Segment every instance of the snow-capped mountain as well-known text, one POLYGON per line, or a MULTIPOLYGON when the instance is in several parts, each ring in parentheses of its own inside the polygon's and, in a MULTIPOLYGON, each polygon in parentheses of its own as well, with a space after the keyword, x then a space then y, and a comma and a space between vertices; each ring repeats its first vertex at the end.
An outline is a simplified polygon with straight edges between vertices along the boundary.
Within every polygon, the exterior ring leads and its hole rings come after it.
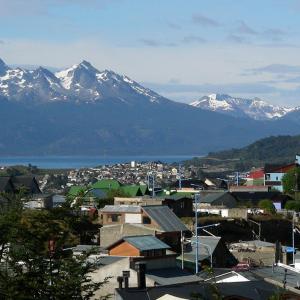
POLYGON ((258 98, 251 99, 237 98, 232 97, 228 95, 220 94, 210 94, 212 95, 205 96, 189 104, 192 106, 206 110, 214 111, 230 115, 237 117, 248 117, 257 120, 265 120, 269 119, 280 118, 284 116, 288 113, 293 111, 298 108, 293 108, 283 107, 272 105, 258 98))
POLYGON ((197 153, 202 154, 223 149, 243 146, 260 138, 272 135, 300 134, 300 117, 294 112, 278 120, 274 117, 283 115, 286 111, 278 108, 271 107, 256 99, 252 100, 234 99, 228 96, 217 95, 204 98, 199 101, 206 110, 169 100, 144 87, 127 77, 108 70, 99 71, 85 60, 65 70, 54 73, 43 67, 28 70, 23 68, 10 67, 0 60, 0 119, 3 125, 0 131, 0 155, 151 155, 163 155, 197 153), (210 110, 229 112, 235 116, 239 114, 248 117, 241 120, 232 116, 213 112, 210 110), (275 118, 275 120, 262 122, 249 117, 258 118, 275 118))
POLYGON ((93 102, 105 99, 116 99, 123 102, 130 103, 137 101, 147 101, 153 103, 158 103, 162 101, 168 100, 149 89, 143 87, 126 76, 117 74, 109 70, 100 71, 95 68, 88 62, 84 61, 69 68, 61 71, 54 74, 45 68, 40 67, 35 70, 27 70, 19 68, 9 68, 0 58, 0 95, 10 100, 23 101, 31 101, 29 100, 44 102, 63 101, 86 102, 93 102))

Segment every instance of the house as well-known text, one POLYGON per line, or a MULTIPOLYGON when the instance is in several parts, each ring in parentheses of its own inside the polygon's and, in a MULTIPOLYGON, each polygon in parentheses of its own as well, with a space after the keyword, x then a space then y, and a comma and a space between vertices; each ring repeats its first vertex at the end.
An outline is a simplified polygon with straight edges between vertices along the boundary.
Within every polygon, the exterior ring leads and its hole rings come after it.
POLYGON ((137 205, 141 206, 156 205, 165 205, 169 207, 178 217, 189 217, 193 215, 193 199, 190 194, 180 193, 175 192, 165 196, 152 198, 146 196, 140 197, 114 197, 114 205, 137 205))
MULTIPOLYGON (((277 262, 276 253, 276 243, 271 243, 263 241, 257 240, 251 241, 242 241, 235 243, 230 244, 229 249, 232 254, 239 262, 246 262, 252 265, 257 266, 273 266, 273 264, 277 262)), ((291 263, 291 254, 286 252, 284 247, 278 245, 279 249, 278 254, 278 261, 285 263, 291 263)))
POLYGON ((259 186, 264 185, 264 180, 265 175, 264 168, 255 168, 257 169, 252 169, 249 173, 245 179, 246 179, 246 186, 259 186))
POLYGON ((121 187, 121 183, 119 181, 112 179, 102 179, 102 180, 95 182, 97 183, 92 184, 92 188, 102 189, 113 190, 117 190, 121 187))
POLYGON ((86 187, 84 186, 71 186, 68 192, 68 196, 73 197, 75 197, 80 196, 78 195, 82 193, 83 194, 86 189, 86 187))
POLYGON ((49 209, 53 208, 53 195, 51 194, 35 194, 31 195, 25 199, 24 206, 25 208, 34 209, 49 209))
POLYGON ((4 177, 0 177, 0 192, 11 193, 16 193, 20 191, 21 191, 27 194, 40 194, 41 192, 39 185, 35 177, 29 176, 2 176, 4 177))
POLYGON ((100 230, 100 246, 106 247, 120 239, 124 236, 141 235, 154 235, 171 247, 172 250, 180 252, 181 244, 181 233, 189 235, 190 231, 181 221, 167 206, 142 206, 120 205, 118 206, 106 206, 99 211, 101 221, 104 226, 100 230))
POLYGON ((120 256, 145 257, 160 257, 166 255, 166 250, 171 248, 169 246, 154 236, 152 235, 143 235, 141 236, 127 236, 122 238, 106 248, 108 251, 109 255, 120 256))
POLYGON ((0 192, 3 193, 14 193, 15 188, 12 181, 12 178, 7 176, 3 176, 1 177, 0 178, 0 192))
POLYGON ((141 208, 140 206, 128 205, 106 205, 105 207, 99 210, 100 216, 100 222, 102 225, 119 224, 130 223, 134 223, 141 224, 142 221, 141 216, 141 208))
MULTIPOLYGON (((90 274, 92 279, 95 281, 103 281, 105 278, 110 277, 109 281, 98 290, 95 295, 96 299, 100 299, 101 296, 106 296, 109 294, 114 295, 115 290, 119 285, 118 278, 125 276, 128 278, 128 287, 133 288, 138 286, 138 275, 139 271, 135 268, 141 263, 146 263, 145 278, 147 288, 148 287, 173 283, 194 282, 199 282, 199 277, 191 273, 176 266, 176 257, 171 255, 160 257, 147 257, 109 256, 97 257, 99 264, 99 268, 94 271, 90 274)), ((126 285, 125 278, 123 278, 122 286, 126 285)))
POLYGON ((11 179, 14 187, 14 191, 19 192, 17 191, 22 191, 26 193, 27 194, 41 194, 41 189, 40 191, 39 185, 35 177, 29 176, 12 176, 11 179))
POLYGON ((167 206, 179 217, 189 217, 193 215, 193 198, 189 195, 187 195, 179 193, 175 193, 175 194, 167 196, 166 195, 162 201, 162 205, 166 205, 167 206))
MULTIPOLYGON (((198 236, 198 255, 199 269, 204 266, 211 266, 219 268, 226 268, 234 266, 238 263, 238 260, 231 254, 226 245, 220 237, 212 236, 198 236)), ((196 251, 196 238, 192 237, 189 244, 188 243, 185 249, 183 255, 181 254, 177 259, 180 264, 183 259, 184 268, 185 268, 191 271, 195 271, 196 251)))
POLYGON ((197 179, 182 179, 181 178, 180 183, 178 179, 175 183, 173 183, 171 187, 173 188, 180 189, 180 184, 181 186, 181 188, 188 188, 196 190, 203 190, 208 188, 208 187, 203 180, 197 179))
POLYGON ((296 164, 294 163, 290 163, 292 164, 284 165, 274 165, 266 164, 264 169, 265 175, 265 181, 264 185, 269 186, 273 189, 283 192, 283 188, 282 179, 285 174, 290 170, 294 168, 295 168, 296 164))
POLYGON ((162 205, 163 198, 153 198, 145 196, 142 197, 114 197, 114 205, 134 205, 138 206, 157 205, 162 205))
MULTIPOLYGON (((153 300, 178 300, 201 299, 215 299, 238 300, 263 300, 270 299, 279 293, 282 295, 282 299, 291 300, 299 299, 297 294, 285 290, 261 279, 260 280, 233 282, 222 282, 218 283, 208 282, 185 282, 187 283, 165 285, 150 287, 145 287, 141 284, 134 288, 125 288, 121 285, 116 290, 115 300, 138 300, 142 299, 153 300)), ((146 281, 142 278, 137 280, 140 284, 146 281)), ((139 274, 137 276, 145 276, 139 274)))
POLYGON ((219 192, 217 193, 212 193, 200 198, 199 205, 200 209, 202 207, 208 207, 206 206, 214 207, 219 206, 227 208, 233 208, 237 206, 237 202, 235 197, 230 193, 228 192, 219 192))
POLYGON ((239 205, 243 205, 248 206, 248 205, 255 206, 257 207, 259 202, 264 199, 267 199, 272 201, 274 205, 277 210, 283 209, 287 201, 291 199, 291 197, 287 195, 283 195, 282 193, 278 191, 260 192, 244 192, 238 191, 240 192, 231 192, 231 193, 237 200, 239 204, 239 205))
POLYGON ((149 191, 147 185, 124 185, 119 189, 126 195, 130 197, 136 197, 143 196, 147 194, 149 195, 149 191))

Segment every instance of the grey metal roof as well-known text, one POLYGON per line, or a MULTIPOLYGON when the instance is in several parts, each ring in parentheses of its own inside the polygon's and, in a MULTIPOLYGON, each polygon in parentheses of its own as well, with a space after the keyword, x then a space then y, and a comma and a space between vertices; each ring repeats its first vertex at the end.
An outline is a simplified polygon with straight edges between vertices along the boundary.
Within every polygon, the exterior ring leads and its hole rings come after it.
MULTIPOLYGON (((206 259, 210 257, 210 251, 212 251, 212 255, 221 239, 221 237, 203 236, 198 236, 198 251, 199 259, 200 261, 206 259)), ((186 260, 193 261, 195 260, 196 250, 196 243, 195 245, 196 240, 194 236, 191 240, 191 247, 190 251, 187 251, 184 253, 184 257, 186 260)))
POLYGON ((250 271, 262 278, 266 278, 274 280, 282 284, 285 277, 286 275, 286 280, 287 286, 294 287, 296 287, 300 285, 300 274, 287 269, 286 273, 284 268, 278 266, 274 266, 274 268, 270 267, 266 267, 256 268, 250 271))
POLYGON ((170 209, 168 206, 143 206, 142 208, 145 213, 158 224, 161 229, 166 232, 181 231, 189 231, 189 230, 181 221, 170 209))
POLYGON ((87 252, 96 250, 99 251, 100 247, 96 245, 81 245, 79 244, 72 248, 73 251, 78 252, 87 252))
POLYGON ((166 244, 154 236, 152 235, 147 235, 143 236, 133 236, 123 237, 123 241, 124 240, 132 245, 141 251, 149 250, 162 249, 169 249, 170 247, 166 244))
POLYGON ((141 212, 141 208, 140 206, 130 205, 106 205, 105 207, 100 210, 100 212, 107 212, 124 213, 139 213, 141 212))
POLYGON ((230 246, 236 246, 236 247, 240 246, 249 247, 256 247, 254 248, 261 247, 275 247, 275 243, 273 243, 257 240, 253 240, 249 241, 242 241, 230 244, 232 245, 230 246))
POLYGON ((4 190, 11 180, 11 177, 4 176, 0 176, 0 191, 4 191, 4 190))
POLYGON ((177 268, 164 268, 152 270, 147 270, 146 273, 146 277, 151 279, 156 282, 156 284, 162 285, 175 284, 183 283, 188 282, 198 282, 202 279, 198 277, 198 276, 180 268, 176 267, 177 268))
POLYGON ((102 256, 104 257, 100 257, 99 260, 100 264, 104 266, 112 264, 117 262, 123 259, 124 259, 124 257, 110 256, 102 256))
MULTIPOLYGON (((116 289, 117 296, 125 300, 137 300, 144 299, 153 300, 158 299, 166 294, 177 297, 181 299, 191 299, 191 293, 197 294, 205 299, 213 299, 215 295, 211 283, 201 283, 194 282, 190 283, 187 283, 149 287, 146 289, 128 288, 130 289, 116 289)), ((268 299, 277 292, 281 292, 283 290, 263 280, 257 281, 236 282, 230 283, 217 283, 216 286, 222 297, 235 296, 235 300, 239 296, 244 299, 263 300, 268 299)))
POLYGON ((224 196, 224 195, 228 193, 226 192, 221 192, 223 193, 217 192, 219 193, 213 193, 209 194, 202 198, 200 198, 200 203, 212 203, 217 200, 224 196))

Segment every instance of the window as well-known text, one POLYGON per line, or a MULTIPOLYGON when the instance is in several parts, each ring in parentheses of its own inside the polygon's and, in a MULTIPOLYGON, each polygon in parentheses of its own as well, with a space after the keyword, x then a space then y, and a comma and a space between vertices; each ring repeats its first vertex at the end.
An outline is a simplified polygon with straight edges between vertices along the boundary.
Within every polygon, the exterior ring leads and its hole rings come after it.
POLYGON ((110 215, 111 222, 118 222, 120 220, 120 216, 122 215, 119 214, 114 214, 110 215))
POLYGON ((149 217, 145 216, 143 216, 143 224, 151 224, 151 219, 149 217))

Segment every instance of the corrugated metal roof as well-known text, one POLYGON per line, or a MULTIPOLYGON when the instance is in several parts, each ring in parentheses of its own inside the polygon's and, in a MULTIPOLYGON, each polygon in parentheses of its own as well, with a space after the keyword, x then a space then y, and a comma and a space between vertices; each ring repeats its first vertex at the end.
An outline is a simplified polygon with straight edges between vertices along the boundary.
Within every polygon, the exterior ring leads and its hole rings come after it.
POLYGON ((106 205, 105 207, 100 210, 100 212, 108 212, 125 213, 137 213, 141 212, 141 208, 140 206, 130 205, 106 205))
POLYGON ((200 203, 212 203, 217 200, 224 196, 224 195, 228 193, 226 192, 216 192, 218 193, 213 193, 206 196, 201 199, 200 197, 200 203))
POLYGON ((141 251, 149 250, 162 249, 169 249, 170 247, 166 244, 154 236, 150 235, 144 236, 134 236, 124 237, 123 240, 129 243, 141 251))
POLYGON ((168 206, 143 206, 142 208, 145 212, 152 219, 160 226, 162 230, 166 232, 181 231, 189 231, 188 229, 181 221, 170 209, 168 206))
MULTIPOLYGON (((212 255, 221 239, 221 237, 204 236, 198 236, 198 257, 200 261, 201 261, 210 257, 210 250, 212 253, 212 255)), ((191 247, 190 251, 185 251, 184 255, 184 259, 190 261, 195 261, 196 249, 196 238, 192 236, 191 243, 191 247)))

